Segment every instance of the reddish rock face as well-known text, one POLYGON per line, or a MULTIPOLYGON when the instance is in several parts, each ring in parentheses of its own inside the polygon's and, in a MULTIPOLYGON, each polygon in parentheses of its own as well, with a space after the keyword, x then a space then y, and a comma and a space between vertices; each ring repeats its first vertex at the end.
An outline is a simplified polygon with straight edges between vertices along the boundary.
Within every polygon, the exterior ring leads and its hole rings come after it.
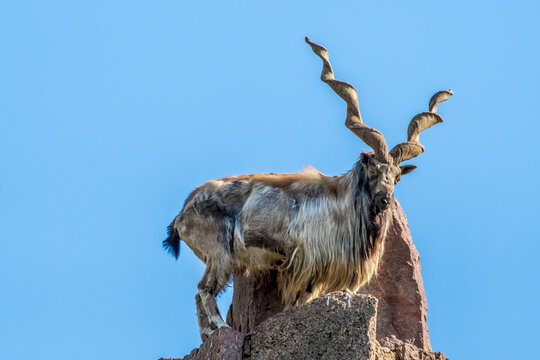
MULTIPOLYGON (((291 308, 267 319, 256 326, 251 334, 246 336, 232 329, 222 328, 214 332, 199 348, 194 350, 182 360, 238 360, 244 359, 257 360, 273 360, 277 359, 298 360, 312 359, 331 360, 355 359, 362 360, 447 360, 444 354, 425 351, 407 343, 397 340, 390 346, 382 346, 376 339, 377 307, 377 299, 369 295, 353 294, 346 291, 338 291, 320 297, 306 304, 291 308)), ((180 360, 182 359, 161 359, 165 360, 180 360)))
POLYGON ((277 288, 276 279, 276 272, 272 271, 268 277, 259 282, 253 276, 234 276, 233 280, 234 290, 232 303, 227 314, 227 322, 233 329, 245 334, 251 333, 256 326, 268 318, 282 311, 283 307, 277 288))
POLYGON ((238 360, 242 359, 243 355, 244 335, 238 332, 228 328, 222 328, 215 331, 198 349, 194 349, 190 354, 180 359, 159 359, 162 360, 238 360))
POLYGON ((421 349, 431 352, 431 347, 427 325, 427 303, 421 275, 421 270, 419 254, 412 240, 406 217, 397 200, 394 199, 392 209, 393 221, 389 230, 381 263, 379 267, 377 276, 358 292, 375 296, 378 300, 377 339, 382 343, 391 347, 395 339, 412 344, 421 349))
MULTIPOLYGON (((378 275, 370 283, 360 290, 360 293, 373 295, 378 299, 377 338, 383 344, 391 348, 403 343, 408 343, 426 351, 431 351, 429 336, 426 320, 427 316, 427 304, 421 274, 419 255, 412 241, 406 217, 397 200, 395 200, 391 209, 393 217, 393 221, 389 229, 381 264, 378 270, 378 275)), ((232 304, 227 315, 227 322, 236 330, 245 334, 252 332, 258 324, 283 310, 275 281, 275 273, 273 273, 259 286, 253 277, 239 276, 234 276, 234 291, 232 304)))

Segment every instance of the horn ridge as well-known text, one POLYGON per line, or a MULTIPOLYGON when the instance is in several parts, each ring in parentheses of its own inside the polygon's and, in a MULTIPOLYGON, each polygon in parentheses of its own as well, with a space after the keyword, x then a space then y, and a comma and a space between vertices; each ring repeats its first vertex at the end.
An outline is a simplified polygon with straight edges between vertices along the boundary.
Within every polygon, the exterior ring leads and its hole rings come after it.
POLYGON ((328 51, 322 46, 311 41, 309 37, 305 37, 305 41, 311 47, 313 51, 323 62, 323 68, 321 74, 321 80, 330 86, 334 92, 344 100, 347 104, 347 112, 345 125, 365 143, 373 149, 377 160, 384 163, 390 163, 391 159, 388 153, 388 149, 384 137, 381 132, 364 124, 361 117, 358 100, 357 92, 353 86, 346 82, 335 79, 332 67, 330 63, 328 51))
POLYGON ((415 115, 411 120, 407 130, 407 141, 397 145, 391 150, 389 154, 395 165, 399 164, 404 161, 409 160, 419 155, 425 151, 424 146, 420 144, 419 137, 422 131, 438 123, 443 122, 442 116, 437 113, 438 105, 442 102, 447 100, 453 94, 452 90, 442 90, 432 96, 428 104, 429 111, 415 115))

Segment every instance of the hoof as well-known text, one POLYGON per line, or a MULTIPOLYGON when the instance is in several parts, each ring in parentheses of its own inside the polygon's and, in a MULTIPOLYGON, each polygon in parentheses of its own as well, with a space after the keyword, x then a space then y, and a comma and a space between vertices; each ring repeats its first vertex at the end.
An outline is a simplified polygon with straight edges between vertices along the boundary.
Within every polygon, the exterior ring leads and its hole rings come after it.
POLYGON ((212 330, 209 328, 205 328, 200 331, 200 335, 202 342, 204 342, 213 334, 214 330, 212 330))
POLYGON ((218 329, 224 327, 231 327, 219 316, 213 316, 210 323, 212 329, 218 329))

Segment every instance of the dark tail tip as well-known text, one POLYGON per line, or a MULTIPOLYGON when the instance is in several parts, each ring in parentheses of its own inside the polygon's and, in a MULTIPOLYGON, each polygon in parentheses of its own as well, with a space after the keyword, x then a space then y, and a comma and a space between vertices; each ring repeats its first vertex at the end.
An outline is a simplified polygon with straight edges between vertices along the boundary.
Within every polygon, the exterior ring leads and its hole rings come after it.
POLYGON ((180 252, 180 240, 181 240, 177 231, 173 226, 173 224, 172 224, 168 226, 168 236, 165 240, 164 239, 162 244, 164 249, 167 251, 176 258, 177 260, 180 252))

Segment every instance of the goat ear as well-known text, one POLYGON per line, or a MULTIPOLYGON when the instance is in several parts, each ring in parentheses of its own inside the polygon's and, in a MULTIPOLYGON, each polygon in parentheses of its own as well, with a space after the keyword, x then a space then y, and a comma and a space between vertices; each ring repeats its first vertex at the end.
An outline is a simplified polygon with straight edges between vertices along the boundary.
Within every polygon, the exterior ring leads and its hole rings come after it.
POLYGON ((401 174, 404 175, 405 175, 411 172, 417 168, 417 166, 415 165, 403 165, 405 166, 400 166, 401 170, 401 174))
POLYGON ((363 165, 367 165, 369 162, 369 154, 365 152, 362 152, 360 156, 360 161, 363 165))

